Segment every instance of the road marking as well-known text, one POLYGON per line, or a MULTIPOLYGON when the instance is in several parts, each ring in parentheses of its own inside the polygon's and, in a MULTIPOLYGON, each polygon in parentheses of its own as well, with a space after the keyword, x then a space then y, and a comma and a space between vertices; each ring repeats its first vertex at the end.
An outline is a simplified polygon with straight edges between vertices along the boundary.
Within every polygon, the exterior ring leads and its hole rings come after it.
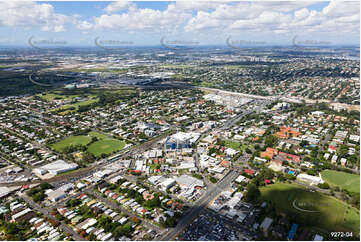
POLYGON ((296 199, 295 199, 292 204, 294 208, 300 211, 305 212, 311 213, 320 212, 318 211, 310 210, 302 209, 296 206, 295 201, 296 203, 296 199))

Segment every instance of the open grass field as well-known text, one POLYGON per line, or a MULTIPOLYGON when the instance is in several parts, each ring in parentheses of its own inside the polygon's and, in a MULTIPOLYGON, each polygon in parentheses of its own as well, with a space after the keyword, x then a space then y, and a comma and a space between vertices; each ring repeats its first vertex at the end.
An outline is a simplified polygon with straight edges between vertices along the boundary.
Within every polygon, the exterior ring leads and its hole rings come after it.
POLYGON ((64 139, 52 145, 52 148, 61 153, 65 147, 73 146, 78 145, 88 145, 87 151, 91 153, 97 157, 99 157, 103 154, 110 154, 115 151, 119 151, 119 150, 123 149, 126 144, 125 142, 120 140, 114 139, 102 133, 94 131, 90 131, 88 135, 78 136, 71 136, 64 139), (91 143, 92 137, 97 137, 98 141, 91 143))
POLYGON ((79 102, 72 104, 66 104, 60 107, 53 109, 49 110, 51 111, 66 110, 67 110, 73 107, 76 109, 74 110, 78 110, 79 107, 82 106, 88 105, 96 102, 100 99, 97 98, 95 99, 90 99, 85 101, 79 102))
POLYGON ((86 145, 90 143, 91 141, 91 137, 87 136, 70 136, 52 145, 52 148, 59 152, 60 152, 66 147, 78 145, 86 145))
POLYGON ((180 64, 166 64, 168 65, 163 65, 160 67, 165 68, 175 68, 173 69, 182 68, 189 68, 193 67, 192 65, 180 64))
POLYGON ((99 140, 104 139, 110 138, 108 136, 99 132, 93 131, 89 132, 88 134, 93 137, 97 137, 99 140))
POLYGON ((356 174, 350 174, 348 173, 331 170, 325 170, 321 172, 322 178, 328 183, 333 186, 338 186, 343 189, 347 190, 351 192, 359 193, 360 191, 360 176, 356 174))
POLYGON ((172 78, 178 79, 182 79, 186 77, 185 76, 181 74, 176 74, 172 75, 172 78))
POLYGON ((360 230, 360 216, 358 210, 336 199, 336 198, 315 192, 311 192, 302 186, 284 183, 276 183, 260 189, 263 200, 270 202, 270 200, 275 207, 277 212, 286 214, 295 221, 292 222, 300 223, 307 227, 323 232, 324 235, 329 235, 329 232, 338 231, 353 232, 353 234, 359 236, 360 230))
POLYGON ((214 87, 214 83, 210 82, 202 81, 199 85, 203 87, 213 88, 214 87))
POLYGON ((112 152, 120 150, 124 148, 126 142, 115 139, 104 139, 93 143, 88 147, 88 151, 97 157, 101 156, 101 154, 111 154, 112 152))
POLYGON ((100 68, 78 68, 74 69, 70 69, 69 71, 76 72, 84 72, 88 73, 95 72, 105 72, 120 73, 124 73, 128 72, 128 69, 124 68, 125 69, 116 69, 100 68))
POLYGON ((242 145, 240 142, 229 140, 225 140, 224 143, 225 141, 225 146, 233 149, 241 151, 245 150, 247 146, 246 145, 242 145))
POLYGON ((223 69, 239 69, 243 68, 243 69, 247 67, 239 65, 227 65, 223 67, 225 68, 223 69))
POLYGON ((40 98, 48 102, 50 102, 56 99, 70 99, 80 96, 78 95, 60 95, 56 93, 45 93, 47 94, 39 95, 38 95, 40 98))

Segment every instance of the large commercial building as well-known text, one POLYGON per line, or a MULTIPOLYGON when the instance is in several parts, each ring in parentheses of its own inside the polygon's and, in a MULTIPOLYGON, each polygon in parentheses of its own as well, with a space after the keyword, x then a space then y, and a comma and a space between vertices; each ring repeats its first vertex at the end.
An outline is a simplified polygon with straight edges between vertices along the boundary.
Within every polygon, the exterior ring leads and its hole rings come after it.
POLYGON ((0 199, 6 197, 10 192, 9 188, 5 187, 0 187, 0 199))
POLYGON ((176 149, 191 148, 194 143, 199 139, 200 135, 200 133, 192 132, 184 133, 186 132, 180 132, 173 134, 174 135, 168 137, 165 141, 164 146, 165 144, 165 149, 176 149))
POLYGON ((78 168, 78 165, 75 163, 68 163, 62 160, 57 160, 57 161, 47 164, 39 168, 34 169, 34 173, 41 175, 48 173, 55 175, 72 170, 74 170, 78 168))
POLYGON ((196 187, 202 187, 204 186, 204 182, 203 181, 188 175, 182 175, 178 177, 174 177, 175 181, 178 183, 181 188, 188 189, 192 189, 196 187))
POLYGON ((58 190, 51 191, 51 192, 46 195, 48 195, 48 199, 53 202, 56 202, 66 197, 66 193, 62 190, 60 189, 56 189, 58 190))

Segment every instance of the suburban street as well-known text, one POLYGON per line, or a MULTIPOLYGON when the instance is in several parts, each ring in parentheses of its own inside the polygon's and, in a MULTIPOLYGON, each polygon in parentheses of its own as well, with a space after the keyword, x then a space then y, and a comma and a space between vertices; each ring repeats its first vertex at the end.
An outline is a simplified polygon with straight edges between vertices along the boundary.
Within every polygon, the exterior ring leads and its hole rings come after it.
MULTIPOLYGON (((45 216, 50 218, 54 220, 58 220, 56 218, 49 213, 49 209, 42 208, 39 204, 36 203, 30 198, 26 195, 25 194, 20 196, 22 198, 34 209, 41 213, 45 216)), ((59 221, 60 223, 59 227, 65 232, 71 234, 71 235, 75 240, 80 241, 85 241, 85 239, 83 238, 69 226, 64 223, 65 222, 59 221)))
POLYGON ((119 209, 124 213, 131 217, 136 217, 141 220, 144 225, 150 229, 157 231, 158 233, 162 230, 160 228, 146 221, 142 218, 137 215, 136 215, 121 207, 120 205, 113 201, 108 200, 108 199, 101 196, 97 193, 93 191, 93 187, 90 187, 83 191, 85 192, 96 197, 96 199, 102 202, 108 206, 112 209, 119 209))

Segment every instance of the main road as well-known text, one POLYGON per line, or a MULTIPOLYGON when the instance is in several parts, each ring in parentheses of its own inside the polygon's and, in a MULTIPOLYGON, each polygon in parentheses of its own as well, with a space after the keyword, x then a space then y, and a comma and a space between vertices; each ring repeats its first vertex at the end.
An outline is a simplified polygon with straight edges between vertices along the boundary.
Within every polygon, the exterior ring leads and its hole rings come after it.
POLYGON ((211 185, 207 188, 206 192, 192 207, 189 211, 184 214, 175 227, 171 229, 159 239, 165 241, 170 241, 185 229, 188 224, 192 222, 208 205, 211 201, 215 199, 221 192, 225 191, 226 188, 230 186, 231 182, 236 179, 240 175, 236 172, 230 171, 226 176, 215 185, 211 185))
MULTIPOLYGON (((207 188, 206 193, 196 202, 194 204, 189 211, 184 214, 177 224, 176 227, 171 229, 165 234, 159 240, 167 241, 171 240, 178 234, 192 221, 207 207, 209 203, 213 200, 222 192, 228 187, 229 187, 234 180, 239 176, 239 172, 232 170, 227 173, 227 175, 222 178, 216 185, 209 184, 207 188)), ((230 128, 234 125, 243 117, 251 114, 255 112, 259 112, 263 107, 265 105, 261 105, 253 110, 247 111, 239 114, 229 120, 220 127, 221 130, 226 130, 230 128)), ((207 132, 200 137, 204 137, 209 132, 207 132)))
MULTIPOLYGON (((239 176, 239 172, 232 170, 227 173, 227 175, 222 178, 216 185, 209 184, 207 188, 206 193, 196 202, 194 204, 190 210, 183 216, 177 224, 175 228, 170 229, 166 234, 162 236, 160 240, 168 241, 171 240, 179 233, 194 219, 199 215, 201 211, 207 207, 209 203, 213 200, 222 192, 228 187, 230 186, 231 182, 239 176)), ((234 125, 243 117, 251 114, 255 112, 259 112, 263 107, 265 105, 261 105, 253 110, 249 110, 245 112, 239 114, 229 120, 220 127, 221 130, 226 130, 230 128, 234 125)), ((209 132, 207 132, 200 137, 204 137, 209 132)))

